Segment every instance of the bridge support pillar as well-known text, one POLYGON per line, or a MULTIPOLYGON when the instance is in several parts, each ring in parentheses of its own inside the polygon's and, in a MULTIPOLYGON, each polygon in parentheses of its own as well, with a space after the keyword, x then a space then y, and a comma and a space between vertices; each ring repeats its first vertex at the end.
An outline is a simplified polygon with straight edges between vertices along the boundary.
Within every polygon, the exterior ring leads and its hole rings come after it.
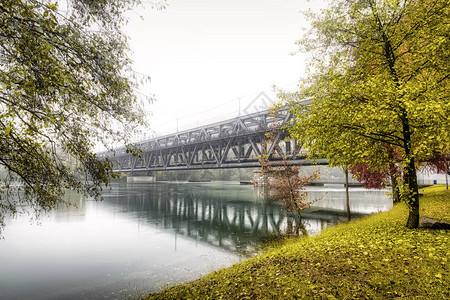
POLYGON ((152 175, 153 176, 136 176, 128 175, 127 178, 127 183, 152 183, 156 182, 156 176, 152 175))

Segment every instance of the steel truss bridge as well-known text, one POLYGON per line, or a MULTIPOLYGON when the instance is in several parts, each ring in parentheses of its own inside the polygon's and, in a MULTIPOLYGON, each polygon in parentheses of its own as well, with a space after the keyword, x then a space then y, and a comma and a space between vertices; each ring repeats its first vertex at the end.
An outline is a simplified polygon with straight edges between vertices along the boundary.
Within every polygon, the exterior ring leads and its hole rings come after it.
POLYGON ((289 161, 293 164, 305 164, 305 154, 300 145, 290 137, 286 128, 293 116, 287 108, 276 111, 266 110, 203 126, 139 142, 137 146, 144 151, 141 156, 134 156, 127 152, 125 147, 117 149, 113 152, 102 153, 101 155, 109 158, 114 164, 114 172, 140 173, 167 170, 203 169, 260 167, 259 156, 267 153, 269 164, 276 165, 284 160, 289 161), (271 138, 266 137, 269 133, 273 134, 271 138))

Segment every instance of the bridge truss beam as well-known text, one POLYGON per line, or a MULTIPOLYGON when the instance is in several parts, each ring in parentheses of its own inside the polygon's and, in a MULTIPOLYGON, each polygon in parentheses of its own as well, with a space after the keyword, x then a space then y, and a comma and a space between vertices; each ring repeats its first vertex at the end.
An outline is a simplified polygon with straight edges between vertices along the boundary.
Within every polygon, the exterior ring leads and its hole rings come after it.
POLYGON ((115 171, 130 172, 193 169, 234 168, 257 167, 261 166, 257 157, 267 152, 270 164, 276 164, 285 159, 297 163, 304 162, 305 156, 297 142, 290 137, 286 127, 292 117, 289 110, 285 109, 273 113, 267 110, 204 126, 176 133, 139 142, 138 146, 144 151, 142 156, 133 156, 127 152, 125 148, 116 149, 115 153, 110 152, 102 154, 113 161, 115 171), (271 132, 275 133, 269 141, 266 135, 271 132))

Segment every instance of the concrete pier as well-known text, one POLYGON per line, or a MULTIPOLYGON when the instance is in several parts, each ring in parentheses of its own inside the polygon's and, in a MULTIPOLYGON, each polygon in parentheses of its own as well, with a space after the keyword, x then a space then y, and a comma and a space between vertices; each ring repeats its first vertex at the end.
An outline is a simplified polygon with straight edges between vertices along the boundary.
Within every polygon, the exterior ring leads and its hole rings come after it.
POLYGON ((127 183, 152 183, 156 182, 156 177, 154 176, 127 176, 127 183))

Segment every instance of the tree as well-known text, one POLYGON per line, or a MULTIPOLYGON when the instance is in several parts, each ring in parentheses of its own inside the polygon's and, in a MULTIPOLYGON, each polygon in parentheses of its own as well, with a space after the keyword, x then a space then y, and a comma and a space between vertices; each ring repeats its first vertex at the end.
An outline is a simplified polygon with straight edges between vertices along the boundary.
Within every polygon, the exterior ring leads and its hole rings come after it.
POLYGON ((388 183, 388 173, 386 170, 382 171, 375 171, 371 172, 368 168, 368 166, 364 164, 358 164, 350 168, 350 172, 352 173, 353 177, 363 184, 363 187, 369 189, 380 189, 385 188, 388 183))
MULTIPOLYGON (((256 181, 252 183, 257 186, 261 185, 268 189, 264 194, 272 199, 277 201, 282 204, 286 211, 293 213, 295 218, 296 224, 293 229, 288 221, 288 233, 292 233, 299 234, 300 230, 304 236, 308 233, 301 222, 302 218, 301 211, 310 207, 314 201, 306 202, 307 193, 304 189, 305 185, 310 183, 319 177, 319 172, 315 171, 312 175, 303 177, 299 175, 300 166, 293 165, 287 161, 287 157, 283 157, 276 166, 270 162, 271 154, 269 148, 276 149, 279 145, 273 145, 276 140, 277 131, 286 130, 286 128, 281 127, 279 122, 274 122, 274 129, 270 132, 266 133, 266 138, 263 144, 263 153, 258 158, 261 164, 260 175, 262 182, 256 181)), ((273 113, 276 111, 277 107, 272 108, 273 113)))
POLYGON ((313 52, 309 77, 300 83, 300 91, 288 97, 295 115, 292 131, 293 136, 304 143, 311 153, 329 158, 332 165, 340 165, 340 161, 356 164, 367 164, 373 170, 385 170, 386 162, 393 162, 383 145, 390 145, 398 153, 402 174, 400 189, 400 196, 409 206, 408 228, 416 228, 419 224, 419 203, 416 171, 420 161, 435 152, 442 152, 450 143, 450 101, 449 97, 450 63, 450 42, 448 24, 450 17, 450 1, 443 0, 408 1, 404 0, 392 1, 362 0, 354 1, 336 0, 326 9, 317 14, 310 13, 311 29, 299 43, 301 50, 313 52), (313 103, 307 108, 296 105, 296 100, 310 97, 313 103))
POLYGON ((298 234, 301 230, 303 235, 306 235, 306 230, 302 226, 301 219, 302 221, 301 211, 310 207, 312 202, 306 202, 307 193, 304 189, 305 185, 309 184, 318 177, 318 172, 314 172, 311 176, 307 176, 303 177, 299 175, 300 167, 292 165, 285 161, 282 161, 280 166, 271 168, 269 183, 269 197, 281 203, 287 211, 292 213, 295 215, 296 225, 293 233, 298 234))
MULTIPOLYGON (((448 176, 450 173, 450 168, 449 166, 450 154, 434 153, 427 161, 425 165, 424 164, 424 169, 427 169, 435 173, 443 173, 445 174, 446 186, 447 191, 448 189, 448 176)), ((448 151, 443 152, 448 153, 448 151)))
POLYGON ((399 156, 395 153, 395 149, 388 145, 383 145, 386 149, 388 155, 389 161, 385 163, 385 165, 377 170, 371 170, 370 166, 366 163, 362 164, 357 164, 350 167, 350 171, 357 180, 362 183, 364 188, 373 189, 380 189, 384 188, 391 183, 392 191, 393 202, 399 202, 398 182, 401 177, 401 173, 397 165, 398 159, 399 161, 399 156))
POLYGON ((6 214, 16 214, 24 205, 31 208, 31 212, 48 211, 62 203, 65 189, 72 189, 97 198, 103 184, 108 184, 113 175, 111 161, 97 156, 94 151, 94 145, 101 143, 110 148, 112 142, 129 142, 130 129, 144 122, 143 112, 134 91, 138 84, 138 78, 132 77, 131 62, 127 55, 126 37, 119 31, 125 20, 122 13, 137 4, 140 0, 69 0, 64 7, 58 7, 58 1, 42 0, 2 0, 0 4, 0 164, 3 168, 0 186, 0 223, 6 214), (75 163, 72 168, 64 163, 64 157, 70 157, 75 163))

